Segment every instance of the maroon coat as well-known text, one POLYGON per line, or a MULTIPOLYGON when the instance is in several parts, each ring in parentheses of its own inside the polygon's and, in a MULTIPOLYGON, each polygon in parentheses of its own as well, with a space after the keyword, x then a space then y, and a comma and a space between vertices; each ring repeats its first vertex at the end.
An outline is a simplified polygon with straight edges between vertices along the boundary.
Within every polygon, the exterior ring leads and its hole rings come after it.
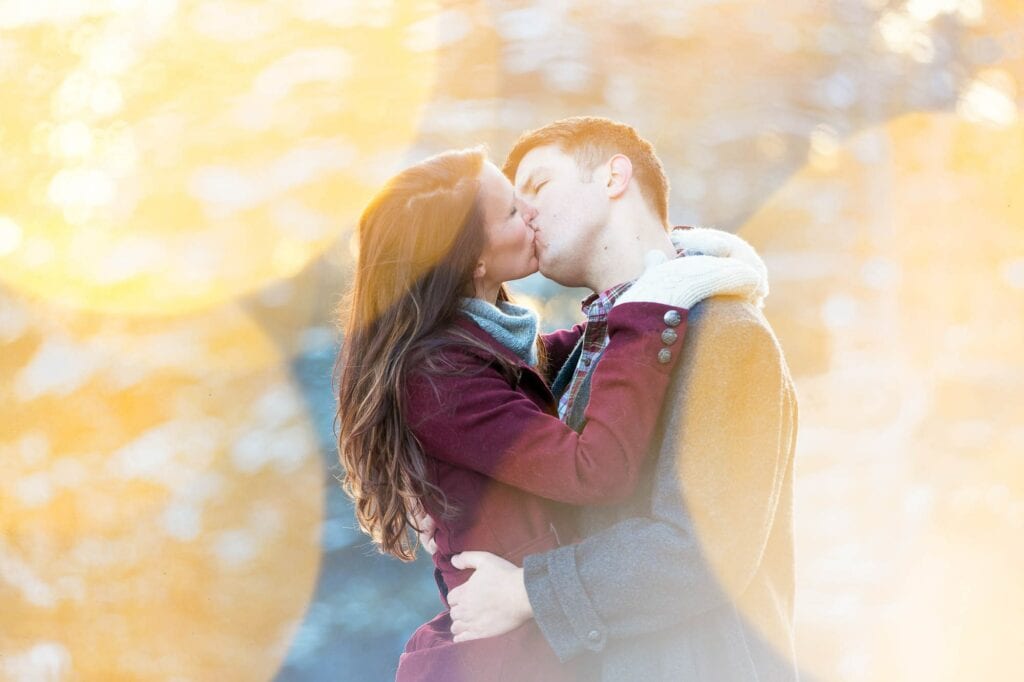
MULTIPOLYGON (((435 564, 446 610, 413 633, 401 658, 396 680, 443 682, 507 680, 572 680, 575 674, 569 664, 561 664, 532 620, 507 635, 455 644, 451 637, 446 592, 467 581, 472 571, 453 568, 450 557, 466 550, 487 550, 521 567, 524 556, 571 543, 576 535, 569 505, 615 504, 629 497, 637 484, 643 457, 649 450, 685 328, 686 310, 680 310, 683 320, 676 329, 679 337, 666 357, 662 335, 669 305, 635 302, 613 307, 607 323, 611 341, 594 373, 584 429, 578 433, 558 419, 556 401, 542 376, 465 316, 456 325, 486 345, 488 352, 453 345, 442 347, 445 358, 460 370, 439 376, 415 373, 409 379, 405 406, 408 423, 427 455, 431 478, 460 511, 448 517, 435 508, 427 508, 437 522, 435 564), (508 380, 493 357, 502 356, 515 366, 518 376, 508 380)), ((583 325, 544 336, 551 369, 557 371, 583 332, 583 325)))

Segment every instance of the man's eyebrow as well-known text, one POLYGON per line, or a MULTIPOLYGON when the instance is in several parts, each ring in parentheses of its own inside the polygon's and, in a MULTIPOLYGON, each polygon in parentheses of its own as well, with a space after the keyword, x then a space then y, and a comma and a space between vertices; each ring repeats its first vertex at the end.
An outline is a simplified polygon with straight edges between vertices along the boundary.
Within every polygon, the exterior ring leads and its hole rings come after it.
POLYGON ((527 194, 533 194, 536 189, 536 185, 538 181, 538 176, 548 171, 548 169, 544 167, 540 167, 533 170, 527 179, 520 185, 519 189, 520 193, 527 194))

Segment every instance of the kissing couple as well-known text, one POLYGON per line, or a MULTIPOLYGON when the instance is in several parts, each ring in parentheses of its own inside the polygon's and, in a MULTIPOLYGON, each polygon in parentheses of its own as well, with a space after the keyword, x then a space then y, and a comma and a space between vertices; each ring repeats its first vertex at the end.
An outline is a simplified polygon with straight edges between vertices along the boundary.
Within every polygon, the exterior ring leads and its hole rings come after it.
POLYGON ((397 681, 528 681, 797 680, 792 628, 794 591, 792 497, 797 404, 784 353, 760 309, 768 290, 766 266, 741 238, 715 229, 673 228, 668 215, 668 180, 654 149, 632 126, 599 117, 572 117, 522 134, 499 169, 480 148, 443 152, 391 177, 366 207, 359 222, 359 251, 354 282, 340 315, 345 337, 338 359, 339 456, 358 522, 382 552, 412 561, 419 543, 432 553, 442 611, 412 634, 398 663, 397 681), (505 284, 538 271, 564 286, 589 288, 579 325, 541 335, 536 313, 515 303, 505 284))

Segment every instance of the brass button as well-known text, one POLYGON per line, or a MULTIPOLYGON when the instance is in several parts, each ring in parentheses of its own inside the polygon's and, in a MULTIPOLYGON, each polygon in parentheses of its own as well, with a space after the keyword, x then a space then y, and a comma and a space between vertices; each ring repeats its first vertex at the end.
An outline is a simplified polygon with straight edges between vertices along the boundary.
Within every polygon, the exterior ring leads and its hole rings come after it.
POLYGON ((662 364, 666 364, 670 362, 672 357, 671 351, 667 348, 662 348, 658 354, 658 361, 662 364))
POLYGON ((681 315, 678 310, 670 310, 665 313, 663 320, 665 324, 670 327, 675 327, 680 324, 682 319, 681 315))
POLYGON ((675 343, 678 339, 678 335, 676 331, 672 328, 668 328, 662 331, 661 338, 665 345, 671 345, 675 343))

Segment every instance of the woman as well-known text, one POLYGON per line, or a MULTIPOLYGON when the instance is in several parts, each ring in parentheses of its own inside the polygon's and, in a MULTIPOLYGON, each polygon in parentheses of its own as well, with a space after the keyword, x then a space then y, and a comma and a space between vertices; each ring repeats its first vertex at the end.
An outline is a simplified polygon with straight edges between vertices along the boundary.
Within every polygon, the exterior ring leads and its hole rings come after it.
POLYGON ((656 426, 658 410, 624 408, 662 402, 678 352, 659 359, 666 311, 677 310, 682 321, 675 330, 683 336, 686 309, 697 301, 694 283, 715 293, 750 294, 760 281, 756 271, 729 258, 687 257, 656 266, 673 269, 674 290, 638 300, 615 307, 607 319, 611 342, 593 378, 586 427, 578 434, 559 420, 546 369, 556 370, 569 355, 583 327, 538 337, 536 316, 512 303, 503 283, 537 271, 529 209, 515 198, 511 184, 479 149, 441 153, 396 175, 372 200, 360 219, 360 250, 341 357, 339 453, 345 470, 344 487, 354 501, 360 525, 384 551, 411 561, 415 544, 409 520, 421 505, 436 521, 435 573, 446 610, 415 633, 407 645, 398 672, 398 680, 572 680, 572 667, 560 664, 532 621, 502 637, 453 643, 446 594, 469 577, 453 566, 449 558, 466 549, 491 551, 520 566, 524 555, 553 548, 574 538, 569 505, 613 503, 630 496, 656 426))

